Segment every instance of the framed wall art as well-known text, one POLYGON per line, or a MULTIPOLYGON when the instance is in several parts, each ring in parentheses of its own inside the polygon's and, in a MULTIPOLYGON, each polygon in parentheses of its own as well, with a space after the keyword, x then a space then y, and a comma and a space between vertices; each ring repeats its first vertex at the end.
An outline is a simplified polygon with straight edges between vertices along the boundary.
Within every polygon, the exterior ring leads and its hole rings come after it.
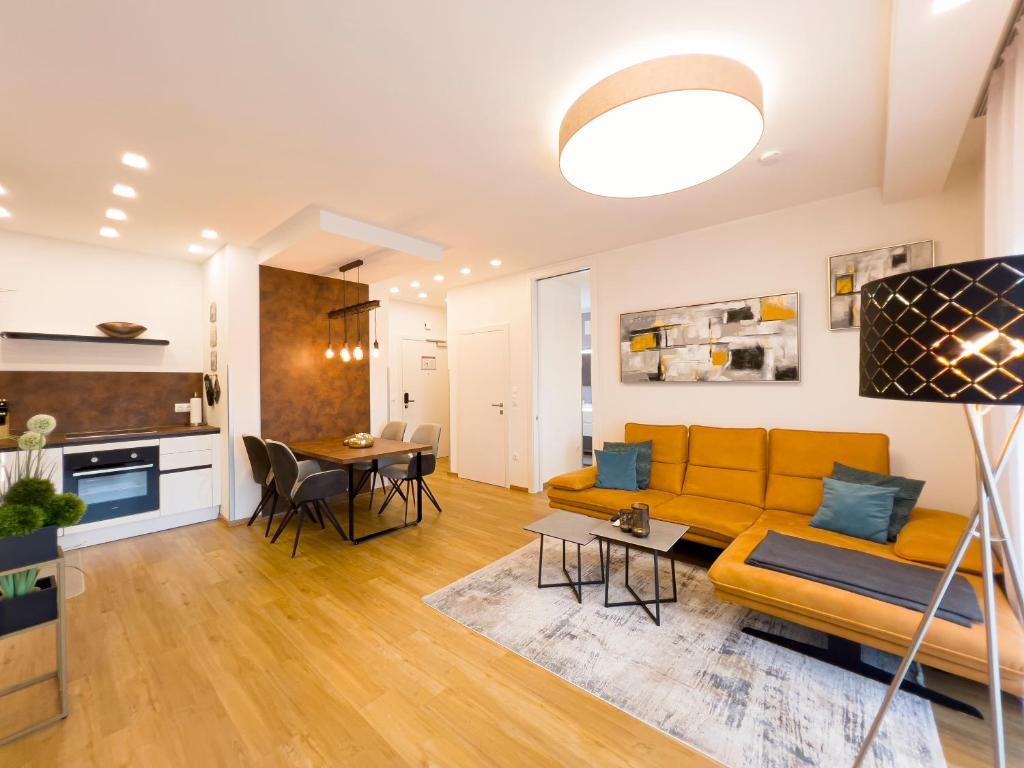
POLYGON ((876 279, 927 267, 934 266, 934 242, 929 240, 833 256, 829 258, 829 330, 855 329, 860 327, 860 292, 864 284, 876 279))

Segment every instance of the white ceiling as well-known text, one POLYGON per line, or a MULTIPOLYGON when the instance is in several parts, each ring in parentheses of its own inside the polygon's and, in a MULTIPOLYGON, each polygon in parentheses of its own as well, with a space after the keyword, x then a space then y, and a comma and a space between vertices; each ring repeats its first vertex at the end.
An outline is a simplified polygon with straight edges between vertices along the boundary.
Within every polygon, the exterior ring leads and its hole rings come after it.
MULTIPOLYGON (((252 245, 303 209, 315 206, 445 247, 442 262, 404 269, 402 286, 415 277, 439 300, 442 288, 880 184, 883 176, 891 13, 887 0, 661 0, 457 1, 371 3, 354 0, 205 0, 36 1, 4 4, 0 35, 0 104, 0 182, 11 194, 0 202, 14 213, 3 228, 187 259, 203 228, 217 229, 223 242, 252 245), (729 55, 753 67, 764 83, 766 130, 760 146, 738 167, 704 185, 656 198, 632 200, 595 198, 568 185, 557 171, 557 128, 566 107, 589 85, 628 64, 681 51, 729 55), (113 205, 129 212, 116 242, 98 237, 103 211, 113 205), (152 168, 140 172, 119 165, 125 150, 147 155, 152 168), (115 181, 134 185, 140 194, 136 201, 120 201, 109 193, 115 181), (776 147, 785 153, 778 165, 759 165, 756 155, 776 147), (486 265, 492 257, 504 260, 499 271, 486 265), (441 286, 430 281, 435 272, 447 277, 441 286)), ((974 0, 939 19, 954 27, 972 7, 990 0, 974 0)), ((331 243, 316 242, 317 257, 329 260, 331 243)), ((346 260, 353 246, 338 244, 338 262, 346 260)))

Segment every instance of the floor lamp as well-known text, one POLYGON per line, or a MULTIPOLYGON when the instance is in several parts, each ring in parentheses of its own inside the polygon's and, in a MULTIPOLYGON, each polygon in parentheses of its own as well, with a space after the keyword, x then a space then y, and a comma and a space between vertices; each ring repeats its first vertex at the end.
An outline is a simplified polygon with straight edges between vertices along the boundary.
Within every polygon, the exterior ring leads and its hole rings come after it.
POLYGON ((1010 581, 1019 616, 1024 616, 1024 596, 1019 555, 1014 547, 998 485, 1024 413, 1024 254, 929 268, 890 276, 867 283, 861 290, 860 396, 884 399, 959 404, 964 408, 975 453, 978 482, 978 499, 967 526, 910 643, 854 764, 856 768, 864 763, 884 717, 923 642, 937 610, 972 540, 978 539, 981 547, 983 592, 994 765, 1003 768, 1006 764, 1002 711, 999 651, 997 629, 994 548, 998 548, 1006 577, 1010 581), (1017 406, 1015 420, 1000 450, 993 461, 987 449, 983 417, 993 406, 1017 406))

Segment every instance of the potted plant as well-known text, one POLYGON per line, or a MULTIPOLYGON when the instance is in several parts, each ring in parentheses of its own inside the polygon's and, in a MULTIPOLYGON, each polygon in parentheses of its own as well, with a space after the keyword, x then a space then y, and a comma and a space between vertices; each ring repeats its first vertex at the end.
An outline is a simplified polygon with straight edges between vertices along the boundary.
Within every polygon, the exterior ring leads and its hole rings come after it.
POLYGON ((57 494, 50 477, 52 470, 44 467, 42 451, 46 443, 46 437, 57 426, 54 418, 47 415, 37 415, 27 422, 28 429, 18 440, 19 451, 10 467, 6 467, 0 490, 0 574, 0 626, 0 636, 56 618, 56 586, 52 578, 38 579, 38 568, 20 568, 58 558, 57 529, 78 523, 87 508, 83 500, 75 494, 57 494))

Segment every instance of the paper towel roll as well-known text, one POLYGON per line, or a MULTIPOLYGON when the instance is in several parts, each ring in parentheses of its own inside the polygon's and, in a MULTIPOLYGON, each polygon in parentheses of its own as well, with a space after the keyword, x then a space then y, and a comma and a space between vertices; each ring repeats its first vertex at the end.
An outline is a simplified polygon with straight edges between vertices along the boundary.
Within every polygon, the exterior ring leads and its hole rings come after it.
POLYGON ((202 402, 200 397, 194 397, 190 399, 190 424, 194 426, 202 424, 202 402))

